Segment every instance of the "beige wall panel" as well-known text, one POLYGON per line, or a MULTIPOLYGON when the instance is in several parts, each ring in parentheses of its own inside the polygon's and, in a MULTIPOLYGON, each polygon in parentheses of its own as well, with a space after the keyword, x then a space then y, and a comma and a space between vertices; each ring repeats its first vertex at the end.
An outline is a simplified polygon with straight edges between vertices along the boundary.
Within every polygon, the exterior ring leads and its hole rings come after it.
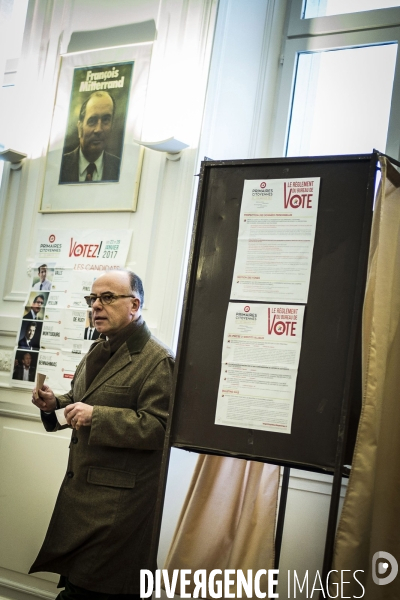
POLYGON ((3 568, 23 573, 27 573, 42 543, 49 521, 61 481, 65 472, 68 452, 69 436, 64 433, 56 434, 48 434, 43 431, 41 423, 30 423, 8 419, 1 419, 0 440, 0 479, 1 483, 0 502, 0 563, 3 568))

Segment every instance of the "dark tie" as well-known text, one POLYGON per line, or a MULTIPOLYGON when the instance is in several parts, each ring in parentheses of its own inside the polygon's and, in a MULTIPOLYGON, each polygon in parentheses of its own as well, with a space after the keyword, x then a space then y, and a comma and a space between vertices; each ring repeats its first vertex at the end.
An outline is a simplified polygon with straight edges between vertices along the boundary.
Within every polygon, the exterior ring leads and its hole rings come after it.
POLYGON ((89 164, 87 167, 87 172, 85 181, 92 181, 93 177, 93 174, 96 168, 96 165, 93 163, 89 163, 89 164))
POLYGON ((40 290, 42 290, 43 285, 41 282, 40 286, 40 290))

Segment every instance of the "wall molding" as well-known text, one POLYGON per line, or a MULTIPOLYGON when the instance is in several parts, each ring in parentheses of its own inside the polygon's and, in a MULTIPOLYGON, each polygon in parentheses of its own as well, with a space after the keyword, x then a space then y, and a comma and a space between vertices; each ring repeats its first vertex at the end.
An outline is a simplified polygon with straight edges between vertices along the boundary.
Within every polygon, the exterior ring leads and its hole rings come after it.
POLYGON ((15 337, 17 333, 17 329, 14 330, 16 331, 0 329, 0 337, 15 337))
POLYGON ((45 600, 55 600, 56 594, 51 593, 32 586, 29 586, 22 584, 0 577, 0 597, 5 599, 11 596, 7 596, 7 592, 11 592, 13 598, 18 598, 18 600, 28 600, 33 598, 37 598, 45 600), (17 597, 16 592, 18 595, 17 597))
POLYGON ((11 349, 10 351, 6 350, 0 350, 0 371, 9 372, 11 368, 12 353, 11 349))
POLYGON ((3 295, 3 300, 8 301, 13 301, 24 302, 27 296, 26 292, 11 291, 4 296, 3 295))
MULTIPOLYGON (((7 417, 15 418, 32 421, 39 421, 41 420, 39 411, 35 408, 25 405, 6 402, 0 402, 0 416, 7 417)), ((21 390, 25 393, 30 390, 21 390)), ((15 391, 17 391, 13 388, 9 388, 15 391)))

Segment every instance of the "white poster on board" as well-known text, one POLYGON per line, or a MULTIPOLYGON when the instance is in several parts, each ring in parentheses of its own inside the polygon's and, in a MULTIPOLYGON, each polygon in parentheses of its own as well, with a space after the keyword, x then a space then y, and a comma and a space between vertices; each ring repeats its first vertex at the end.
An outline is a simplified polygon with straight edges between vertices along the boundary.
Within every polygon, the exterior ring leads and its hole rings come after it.
POLYGON ((90 273, 92 271, 102 271, 120 267, 124 267, 128 253, 131 237, 131 231, 125 230, 112 231, 102 230, 40 230, 37 237, 35 257, 38 263, 51 261, 55 262, 58 268, 54 274, 54 284, 69 283, 68 275, 58 271, 62 267, 90 273))
POLYGON ((285 433, 290 433, 296 382, 301 346, 304 311, 304 306, 274 304, 230 303, 228 309, 223 340, 222 361, 215 424, 285 433))
POLYGON ((231 299, 253 301, 306 303, 308 295, 318 207, 320 178, 300 179, 245 180, 241 208, 238 241, 231 293, 231 299))

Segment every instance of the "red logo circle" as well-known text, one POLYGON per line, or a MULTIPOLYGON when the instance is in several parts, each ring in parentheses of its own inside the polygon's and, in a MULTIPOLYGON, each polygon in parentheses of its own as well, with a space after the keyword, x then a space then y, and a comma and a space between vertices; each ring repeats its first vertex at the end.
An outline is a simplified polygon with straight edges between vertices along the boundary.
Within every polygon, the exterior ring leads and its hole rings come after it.
POLYGON ((266 182, 261 182, 260 187, 262 189, 264 189, 266 186, 266 182))
POLYGON ((56 238, 54 234, 51 234, 49 237, 49 241, 50 243, 54 243, 54 242, 56 238))
POLYGON ((250 310, 250 305, 249 307, 248 305, 244 307, 244 312, 248 313, 250 310))

